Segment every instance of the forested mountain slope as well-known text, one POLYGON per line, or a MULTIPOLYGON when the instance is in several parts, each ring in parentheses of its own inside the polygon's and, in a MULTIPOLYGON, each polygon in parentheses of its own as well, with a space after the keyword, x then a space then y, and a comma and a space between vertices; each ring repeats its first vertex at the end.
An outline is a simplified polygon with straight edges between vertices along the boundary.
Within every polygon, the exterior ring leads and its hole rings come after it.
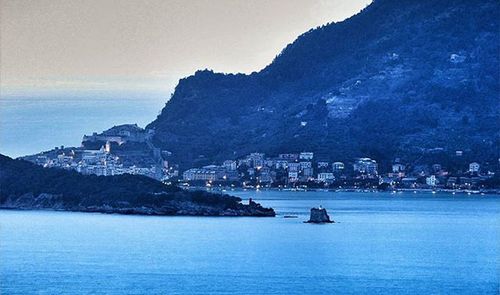
POLYGON ((176 161, 184 168, 237 157, 255 151, 268 153, 312 151, 324 160, 347 160, 357 156, 373 157, 383 163, 388 163, 397 156, 409 161, 421 158, 429 151, 442 151, 443 157, 454 154, 455 150, 463 150, 472 160, 490 160, 498 158, 499 94, 499 32, 500 2, 495 0, 476 1, 468 0, 437 0, 415 1, 377 0, 360 13, 342 22, 329 24, 309 31, 285 48, 269 66, 259 72, 248 75, 238 74, 221 74, 205 70, 181 80, 158 118, 147 127, 155 129, 154 144, 172 152, 176 161))

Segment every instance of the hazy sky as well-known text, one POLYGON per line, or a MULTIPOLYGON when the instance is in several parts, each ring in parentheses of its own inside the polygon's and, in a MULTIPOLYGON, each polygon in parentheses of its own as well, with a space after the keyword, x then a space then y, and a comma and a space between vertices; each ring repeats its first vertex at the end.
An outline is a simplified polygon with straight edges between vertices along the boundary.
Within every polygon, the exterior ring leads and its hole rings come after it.
POLYGON ((365 0, 202 0, 9 0, 0 0, 1 16, 0 55, 2 95, 62 91, 154 91, 170 93, 179 78, 189 75, 198 69, 208 68, 220 72, 250 72, 259 70, 269 63, 283 48, 300 34, 314 27, 333 21, 340 21, 356 13, 371 1, 365 0))

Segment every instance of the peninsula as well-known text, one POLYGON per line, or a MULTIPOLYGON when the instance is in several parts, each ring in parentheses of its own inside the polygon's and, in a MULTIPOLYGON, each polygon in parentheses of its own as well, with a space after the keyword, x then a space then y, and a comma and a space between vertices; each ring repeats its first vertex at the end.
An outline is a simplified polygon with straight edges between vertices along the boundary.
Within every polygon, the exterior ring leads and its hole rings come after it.
POLYGON ((145 176, 127 174, 114 176, 83 175, 74 171, 52 168, 45 168, 23 160, 15 160, 0 154, 0 209, 45 210, 111 213, 124 214, 153 215, 223 216, 245 216, 274 217, 276 212, 271 208, 264 208, 259 204, 252 201, 248 204, 242 204, 240 198, 232 196, 201 191, 187 191, 172 185, 166 185, 161 182, 145 176))

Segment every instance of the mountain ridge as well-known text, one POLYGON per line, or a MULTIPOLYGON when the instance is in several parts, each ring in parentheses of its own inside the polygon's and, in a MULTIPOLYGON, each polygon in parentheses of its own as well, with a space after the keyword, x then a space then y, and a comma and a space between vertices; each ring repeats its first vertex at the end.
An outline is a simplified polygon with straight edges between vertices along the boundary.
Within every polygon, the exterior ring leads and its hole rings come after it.
POLYGON ((499 3, 495 1, 442 1, 432 0, 423 2, 380 0, 374 2, 358 14, 342 22, 329 24, 306 32, 288 46, 266 68, 251 74, 221 74, 206 70, 197 72, 192 76, 180 80, 172 96, 156 120, 146 127, 155 130, 154 141, 156 146, 173 152, 174 159, 183 167, 196 166, 239 157, 246 153, 258 151, 271 154, 309 150, 328 160, 346 160, 358 156, 370 156, 388 164, 395 157, 411 160, 422 157, 426 150, 441 148, 450 156, 456 150, 463 150, 482 160, 498 159, 498 131, 495 126, 499 118, 497 110, 499 89, 498 72, 499 33, 498 28, 499 3))

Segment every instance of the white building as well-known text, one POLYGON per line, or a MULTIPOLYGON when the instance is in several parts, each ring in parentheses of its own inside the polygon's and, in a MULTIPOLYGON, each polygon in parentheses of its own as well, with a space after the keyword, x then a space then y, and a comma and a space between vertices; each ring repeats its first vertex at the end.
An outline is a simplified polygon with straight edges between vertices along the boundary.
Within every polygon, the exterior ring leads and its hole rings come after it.
POLYGON ((432 175, 426 178, 426 184, 430 186, 436 186, 437 184, 438 183, 436 178, 435 175, 432 175))
POLYGON ((278 157, 279 159, 283 159, 293 161, 297 160, 299 156, 300 155, 296 154, 291 153, 293 154, 287 153, 289 154, 279 154, 278 157))
POLYGON ((251 165, 251 160, 247 158, 243 158, 245 159, 239 159, 238 162, 238 166, 244 166, 242 165, 250 167, 251 165))
POLYGON ((250 166, 255 168, 264 166, 264 156, 266 156, 262 153, 252 153, 246 157, 249 160, 250 164, 250 166))
POLYGON ((398 163, 396 163, 392 165, 392 172, 395 173, 404 172, 406 167, 405 166, 405 165, 398 163))
POLYGON ((476 162, 473 162, 469 164, 469 172, 474 173, 478 173, 480 170, 480 164, 476 162))
POLYGON ((343 171, 345 167, 344 163, 340 162, 335 162, 332 164, 333 172, 341 172, 343 171))
POLYGON ((314 153, 312 152, 301 152, 299 155, 299 159, 304 160, 312 160, 314 155, 314 153))
POLYGON ((377 168, 378 170, 378 165, 376 161, 369 158, 361 158, 357 159, 353 166, 355 172, 361 173, 362 174, 373 175, 377 175, 378 173, 377 168))
POLYGON ((296 172, 300 171, 300 167, 301 167, 300 163, 288 163, 288 171, 291 172, 296 172))
POLYGON ((263 183, 272 183, 273 181, 273 179, 271 173, 271 169, 267 167, 263 167, 265 168, 260 169, 258 178, 258 182, 263 183))
POLYGON ((318 173, 318 174, 317 178, 318 182, 332 182, 335 178, 333 173, 328 172, 326 173, 318 173))
POLYGON ((312 178, 313 176, 313 168, 304 168, 302 172, 304 177, 307 178, 312 178))
POLYGON ((193 181, 197 180, 210 181, 215 181, 216 179, 216 171, 212 170, 204 169, 198 169, 194 168, 188 170, 183 173, 183 179, 186 181, 193 181))
POLYGON ((300 165, 300 167, 301 169, 312 168, 312 162, 307 161, 304 161, 299 163, 300 165))
POLYGON ((288 174, 288 178, 289 182, 296 182, 298 179, 298 172, 289 172, 288 174))
POLYGON ((223 166, 226 170, 231 171, 233 171, 237 169, 237 162, 232 160, 227 160, 223 162, 223 166))
POLYGON ((328 168, 329 164, 329 162, 321 161, 320 160, 317 164, 317 167, 320 168, 328 168))

